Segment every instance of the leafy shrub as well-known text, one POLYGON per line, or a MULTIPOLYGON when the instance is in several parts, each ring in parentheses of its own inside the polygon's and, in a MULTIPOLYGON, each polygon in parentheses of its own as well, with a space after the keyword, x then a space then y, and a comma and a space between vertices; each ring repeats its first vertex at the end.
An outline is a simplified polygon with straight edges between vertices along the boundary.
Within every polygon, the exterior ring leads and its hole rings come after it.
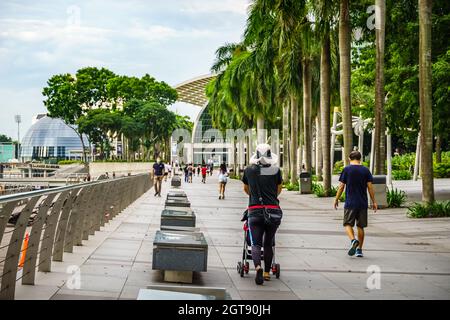
POLYGON ((410 171, 408 170, 392 170, 392 176, 393 180, 408 180, 412 179, 412 175, 410 171))
POLYGON ((416 203, 408 209, 407 216, 413 218, 419 218, 442 217, 450 217, 450 201, 443 201, 441 202, 435 202, 428 204, 416 203))
POLYGON ((433 172, 434 170, 434 177, 437 178, 450 178, 450 160, 447 162, 436 163, 435 162, 433 172))
POLYGON ((297 183, 293 184, 291 183, 287 183, 285 186, 285 188, 289 191, 298 191, 299 189, 299 184, 297 183))
POLYGON ((415 161, 415 153, 408 153, 410 154, 406 154, 392 157, 392 169, 395 170, 406 170, 411 172, 413 170, 415 161))
POLYGON ((318 197, 324 197, 325 195, 325 191, 323 185, 319 183, 312 182, 312 193, 316 195, 318 197))
POLYGON ((342 171, 344 167, 344 164, 342 160, 338 161, 334 164, 333 173, 336 174, 340 174, 342 171))
MULTIPOLYGON (((316 195, 318 197, 325 197, 325 190, 322 184, 320 183, 314 183, 313 181, 312 186, 312 193, 316 195)), ((338 187, 331 186, 330 195, 329 193, 328 197, 335 197, 337 193, 338 189, 338 187)), ((340 201, 343 202, 345 201, 345 192, 343 192, 340 198, 340 201)))
POLYGON ((395 188, 396 189, 388 189, 387 192, 387 198, 388 206, 392 208, 397 208, 402 206, 406 201, 406 193, 403 191, 399 190, 395 188))

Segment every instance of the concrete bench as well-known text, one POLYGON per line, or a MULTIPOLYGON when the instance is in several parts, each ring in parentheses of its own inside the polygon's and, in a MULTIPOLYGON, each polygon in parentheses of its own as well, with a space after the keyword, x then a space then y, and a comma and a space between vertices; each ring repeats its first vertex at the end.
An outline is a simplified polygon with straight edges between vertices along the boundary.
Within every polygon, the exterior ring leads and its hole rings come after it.
POLYGON ((153 244, 153 253, 152 270, 164 270, 164 281, 173 282, 192 283, 193 272, 203 272, 207 271, 207 265, 208 245, 203 233, 197 232, 163 231, 157 230, 153 244))
POLYGON ((200 228, 192 227, 179 226, 161 225, 160 230, 163 231, 173 231, 190 232, 200 232, 200 228))
POLYGON ((186 193, 182 190, 180 190, 172 189, 168 191, 167 196, 167 197, 176 198, 176 197, 187 198, 187 197, 186 193))
POLYGON ((191 227, 195 227, 196 223, 196 218, 195 214, 192 210, 190 211, 182 210, 184 211, 176 210, 170 210, 164 209, 161 214, 161 227, 166 226, 178 226, 191 227))
POLYGON ((181 185, 181 177, 177 176, 174 176, 171 180, 171 186, 174 187, 180 187, 181 185))
POLYGON ((168 198, 165 202, 165 206, 168 207, 168 206, 173 207, 190 207, 191 204, 187 198, 178 197, 176 198, 168 198))

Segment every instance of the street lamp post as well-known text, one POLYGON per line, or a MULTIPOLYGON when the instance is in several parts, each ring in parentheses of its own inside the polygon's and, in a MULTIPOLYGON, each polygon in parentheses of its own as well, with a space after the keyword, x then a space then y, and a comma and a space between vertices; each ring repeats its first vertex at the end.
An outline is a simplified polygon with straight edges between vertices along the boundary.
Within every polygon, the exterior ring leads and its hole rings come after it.
POLYGON ((21 119, 21 115, 15 115, 14 119, 17 124, 18 128, 18 140, 17 145, 18 149, 17 154, 18 159, 20 162, 20 127, 21 119))

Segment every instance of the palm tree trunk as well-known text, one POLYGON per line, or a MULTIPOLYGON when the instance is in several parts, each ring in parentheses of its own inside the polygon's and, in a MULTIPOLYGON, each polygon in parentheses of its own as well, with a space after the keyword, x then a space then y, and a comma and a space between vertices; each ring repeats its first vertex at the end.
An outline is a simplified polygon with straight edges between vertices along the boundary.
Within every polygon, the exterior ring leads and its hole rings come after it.
POLYGON ((442 150, 442 139, 440 134, 439 133, 436 137, 435 151, 436 153, 436 163, 440 163, 442 162, 442 158, 441 154, 442 150))
POLYGON ((311 84, 312 80, 311 67, 310 61, 308 59, 304 59, 302 64, 303 70, 302 74, 303 94, 303 117, 304 137, 305 159, 305 170, 310 173, 312 172, 312 135, 311 112, 311 84))
POLYGON ((323 167, 323 184, 326 197, 331 194, 331 165, 330 150, 331 146, 330 135, 330 84, 331 68, 330 45, 330 37, 328 31, 323 42, 321 52, 320 75, 320 102, 322 141, 323 167))
POLYGON ((290 164, 291 174, 290 181, 292 184, 296 183, 298 179, 297 174, 297 160, 298 138, 298 104, 297 100, 293 94, 291 94, 290 102, 291 104, 291 132, 290 139, 291 137, 290 150, 290 158, 291 166, 290 164))
POLYGON ((375 92, 375 139, 374 143, 375 149, 375 164, 374 168, 375 174, 385 174, 386 143, 385 136, 385 131, 384 94, 384 60, 385 38, 385 19, 386 9, 385 0, 375 0, 375 5, 378 12, 376 16, 376 69, 375 92))
POLYGON ((289 173, 289 141, 288 143, 289 135, 289 103, 286 102, 283 107, 283 161, 283 179, 284 181, 288 181, 289 173))
POLYGON ((348 156, 352 150, 352 133, 351 95, 350 91, 351 69, 350 52, 351 48, 350 44, 351 36, 350 21, 349 0, 340 0, 339 34, 339 53, 340 67, 340 95, 341 107, 343 122, 344 157, 344 162, 346 166, 349 162, 348 156))
POLYGON ((298 123, 299 123, 299 127, 298 132, 299 132, 298 143, 298 150, 297 152, 298 156, 297 165, 298 173, 299 173, 303 172, 304 160, 304 132, 303 109, 303 105, 300 105, 299 108, 298 112, 300 115, 298 123))
POLYGON ((323 180, 323 175, 322 171, 323 165, 323 157, 321 145, 322 145, 321 122, 321 117, 320 112, 318 112, 316 118, 316 164, 317 162, 316 169, 316 174, 318 182, 323 180))
POLYGON ((432 5, 432 0, 419 0, 419 91, 420 113, 421 137, 421 164, 422 168, 421 172, 422 176, 422 201, 429 203, 434 201, 433 161, 432 156, 433 149, 432 114, 432 89, 431 85, 432 81, 431 60, 431 33, 432 27, 431 23, 432 5))

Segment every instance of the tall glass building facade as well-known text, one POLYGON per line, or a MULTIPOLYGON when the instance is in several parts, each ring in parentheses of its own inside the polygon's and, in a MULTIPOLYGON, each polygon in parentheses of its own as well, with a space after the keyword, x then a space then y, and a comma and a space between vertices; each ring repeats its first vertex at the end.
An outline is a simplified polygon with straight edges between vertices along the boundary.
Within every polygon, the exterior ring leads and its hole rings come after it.
MULTIPOLYGON (((73 159, 81 159, 82 155, 82 145, 80 139, 73 129, 64 123, 61 119, 49 117, 45 115, 37 118, 39 119, 32 125, 23 138, 21 142, 21 148, 20 157, 22 161, 41 160, 54 159, 58 160, 73 159)), ((84 135, 83 139, 86 148, 88 145, 88 140, 84 135)))
POLYGON ((211 116, 209 112, 208 106, 204 106, 200 112, 195 122, 193 130, 193 164, 200 164, 205 163, 210 159, 214 160, 215 164, 219 165, 224 162, 228 162, 228 144, 225 143, 226 141, 224 134, 216 134, 220 132, 214 129, 211 116))

